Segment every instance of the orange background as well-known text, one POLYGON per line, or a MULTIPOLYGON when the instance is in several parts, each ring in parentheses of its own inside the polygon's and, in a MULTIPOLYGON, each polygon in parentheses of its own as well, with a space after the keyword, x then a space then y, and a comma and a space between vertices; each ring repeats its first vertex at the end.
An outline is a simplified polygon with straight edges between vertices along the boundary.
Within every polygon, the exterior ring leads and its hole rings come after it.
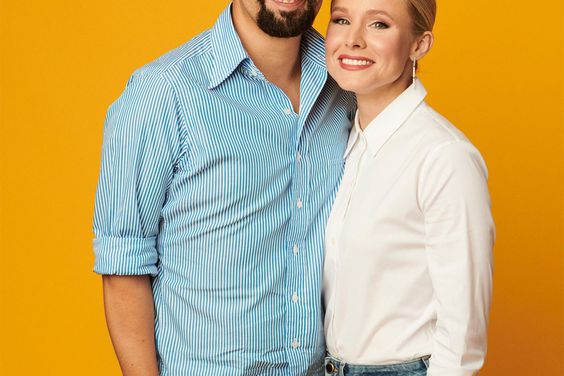
MULTIPOLYGON (((0 293, 0 375, 119 375, 119 370, 104 322, 100 278, 92 273, 91 222, 105 112, 109 104, 119 95, 132 71, 187 40, 212 24, 227 1, 168 0, 161 6, 150 0, 91 1, 61 0, 42 1, 0 0, 0 104, 1 131, 0 136, 0 293)), ((482 151, 490 169, 490 184, 498 237, 495 249, 495 291, 491 318, 490 347, 483 375, 563 375, 563 183, 563 83, 564 13, 562 0, 533 3, 524 0, 504 1, 478 0, 471 1, 439 0, 435 48, 422 63, 420 74, 430 93, 429 102, 464 131, 482 151)), ((327 0, 315 25, 323 31, 329 17, 327 0)))

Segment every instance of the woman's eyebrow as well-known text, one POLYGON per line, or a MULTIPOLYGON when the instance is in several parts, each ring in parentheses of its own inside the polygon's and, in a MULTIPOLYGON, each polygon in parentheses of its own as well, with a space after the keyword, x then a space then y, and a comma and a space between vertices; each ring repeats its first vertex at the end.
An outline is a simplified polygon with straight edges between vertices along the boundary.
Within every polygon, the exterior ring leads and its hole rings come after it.
POLYGON ((336 6, 331 8, 331 12, 339 11, 342 12, 347 12, 347 9, 343 7, 339 6, 336 6))
MULTIPOLYGON (((371 9, 364 13, 368 16, 383 15, 391 19, 392 20, 394 19, 389 13, 383 10, 375 9, 371 9)), ((336 12, 347 13, 348 9, 344 7, 340 6, 335 6, 331 8, 331 12, 336 12)))
POLYGON ((370 16, 379 15, 383 15, 391 19, 393 19, 393 17, 387 12, 383 10, 373 9, 366 11, 366 14, 370 16))

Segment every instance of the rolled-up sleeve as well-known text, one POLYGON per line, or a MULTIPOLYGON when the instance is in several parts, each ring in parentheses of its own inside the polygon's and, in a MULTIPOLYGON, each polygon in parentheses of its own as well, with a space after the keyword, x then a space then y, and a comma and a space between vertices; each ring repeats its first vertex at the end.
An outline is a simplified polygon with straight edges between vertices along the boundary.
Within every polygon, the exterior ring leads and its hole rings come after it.
POLYGON ((425 216, 426 246, 429 270, 435 294, 437 313, 436 328, 434 334, 434 346, 428 372, 428 376, 474 376, 483 365, 487 344, 487 330, 492 288, 492 250, 495 234, 494 223, 491 215, 486 166, 478 150, 468 142, 461 140, 446 143, 435 149, 425 161, 421 183, 421 204, 425 216))
POLYGON ((179 134, 181 123, 177 104, 172 89, 160 75, 152 73, 136 73, 129 81, 125 90, 118 100, 109 108, 105 124, 100 173, 96 197, 93 228, 95 237, 93 244, 95 257, 94 271, 100 274, 123 275, 156 275, 158 260, 157 241, 162 209, 167 196, 167 191, 173 178, 175 166, 181 153, 179 134))

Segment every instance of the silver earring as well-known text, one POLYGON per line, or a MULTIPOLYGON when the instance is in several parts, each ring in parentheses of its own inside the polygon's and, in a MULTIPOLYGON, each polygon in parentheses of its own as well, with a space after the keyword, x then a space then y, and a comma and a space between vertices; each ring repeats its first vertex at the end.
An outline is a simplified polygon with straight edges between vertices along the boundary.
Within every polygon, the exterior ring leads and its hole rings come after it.
POLYGON ((416 78, 417 58, 412 58, 413 63, 412 76, 412 84, 415 84, 416 78))

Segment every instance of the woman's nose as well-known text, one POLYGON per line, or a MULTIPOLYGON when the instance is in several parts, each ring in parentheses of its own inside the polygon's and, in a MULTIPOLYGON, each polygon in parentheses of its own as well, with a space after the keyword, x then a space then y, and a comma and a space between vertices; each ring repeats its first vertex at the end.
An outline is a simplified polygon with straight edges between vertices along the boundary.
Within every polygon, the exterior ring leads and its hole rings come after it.
POLYGON ((346 42, 346 46, 350 48, 362 48, 366 47, 366 46, 362 32, 363 31, 358 28, 351 28, 347 36, 346 42))

